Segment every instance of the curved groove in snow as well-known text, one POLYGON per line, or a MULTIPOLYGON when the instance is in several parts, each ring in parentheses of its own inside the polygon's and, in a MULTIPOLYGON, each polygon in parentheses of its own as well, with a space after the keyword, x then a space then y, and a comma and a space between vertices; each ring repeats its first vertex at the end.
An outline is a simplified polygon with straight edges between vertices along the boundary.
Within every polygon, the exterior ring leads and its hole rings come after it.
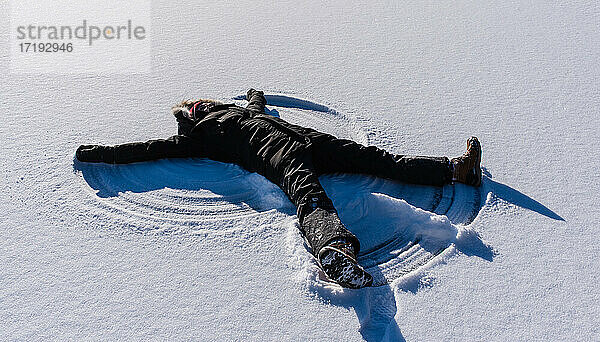
POLYGON ((448 185, 442 188, 412 185, 360 175, 340 174, 322 177, 321 181, 326 190, 331 196, 342 220, 361 242, 361 251, 358 256, 358 260, 374 277, 374 286, 380 286, 390 283, 428 264, 437 256, 443 253, 456 242, 459 226, 467 225, 473 221, 481 208, 481 188, 474 188, 460 184, 448 185))
POLYGON ((278 188, 257 174, 250 173, 233 164, 220 163, 206 159, 165 159, 160 161, 120 165, 93 164, 81 163, 77 166, 98 200, 93 202, 93 206, 102 211, 106 220, 126 222, 133 230, 159 233, 167 227, 169 232, 186 233, 237 230, 235 223, 241 228, 243 220, 251 216, 262 215, 274 209, 286 208, 291 205, 278 188), (223 224, 214 224, 215 220, 223 224))

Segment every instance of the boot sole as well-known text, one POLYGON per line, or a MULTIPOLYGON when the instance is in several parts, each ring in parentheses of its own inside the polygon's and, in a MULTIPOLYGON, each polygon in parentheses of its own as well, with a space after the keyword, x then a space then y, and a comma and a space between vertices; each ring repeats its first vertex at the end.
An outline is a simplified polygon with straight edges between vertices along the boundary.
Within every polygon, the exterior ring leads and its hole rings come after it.
POLYGON ((356 261, 356 260, 342 251, 334 247, 326 246, 319 252, 319 265, 329 279, 344 287, 356 289, 373 285, 372 284, 373 280, 372 276, 361 267, 356 261), (323 258, 321 257, 325 252, 329 253, 323 258))

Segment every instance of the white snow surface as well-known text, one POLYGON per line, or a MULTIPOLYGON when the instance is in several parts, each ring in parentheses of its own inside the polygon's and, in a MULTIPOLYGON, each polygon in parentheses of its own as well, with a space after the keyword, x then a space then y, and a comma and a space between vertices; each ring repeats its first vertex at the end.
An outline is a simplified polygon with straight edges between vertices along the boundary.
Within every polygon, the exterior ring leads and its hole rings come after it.
POLYGON ((513 1, 328 2, 154 1, 152 13, 152 73, 129 75, 14 74, 9 71, 8 3, 1 2, 0 163, 0 340, 355 341, 600 341, 600 289, 600 212, 594 203, 599 202, 600 8, 594 1, 513 1), (252 86, 271 95, 267 111, 284 119, 403 154, 456 156, 462 154, 467 137, 478 136, 483 144, 485 175, 481 189, 458 185, 441 188, 412 186, 364 175, 333 175, 320 178, 345 223, 362 241, 360 261, 374 274, 377 287, 349 291, 326 281, 300 237, 293 205, 274 184, 239 167, 203 159, 173 159, 119 166, 73 162, 74 152, 80 144, 112 144, 168 137, 177 132, 169 107, 184 98, 209 97, 245 104, 241 96, 252 86))

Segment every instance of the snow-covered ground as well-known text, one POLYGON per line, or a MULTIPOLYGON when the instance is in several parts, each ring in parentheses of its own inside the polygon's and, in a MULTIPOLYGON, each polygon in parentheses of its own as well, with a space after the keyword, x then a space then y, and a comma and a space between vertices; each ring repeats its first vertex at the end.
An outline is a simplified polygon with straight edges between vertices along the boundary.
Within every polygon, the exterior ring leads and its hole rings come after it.
POLYGON ((600 212, 595 205, 599 192, 600 7, 589 1, 550 2, 517 0, 498 2, 465 1, 447 2, 297 2, 154 1, 152 12, 152 73, 129 74, 22 74, 9 72, 9 3, 1 2, 0 163, 0 340, 78 340, 427 341, 600 340, 600 240, 600 212), (176 134, 170 106, 183 98, 208 97, 245 104, 241 97, 250 86, 270 94, 268 110, 273 115, 397 153, 457 156, 463 152, 466 138, 475 134, 483 142, 485 177, 480 190, 460 185, 441 188, 418 187, 362 175, 330 175, 321 179, 346 224, 363 241, 361 260, 375 275, 378 287, 350 291, 324 281, 297 231, 295 209, 275 185, 236 166, 203 159, 170 160, 117 166, 73 162, 74 150, 82 143, 118 144, 176 134))

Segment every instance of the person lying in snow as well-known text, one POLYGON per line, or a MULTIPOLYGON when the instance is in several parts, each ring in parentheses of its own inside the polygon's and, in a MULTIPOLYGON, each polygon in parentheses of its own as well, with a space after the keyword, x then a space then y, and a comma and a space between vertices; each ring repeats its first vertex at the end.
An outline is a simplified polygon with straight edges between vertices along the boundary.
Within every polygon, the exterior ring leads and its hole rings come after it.
POLYGON ((372 285, 372 277, 357 262, 356 257, 360 249, 359 240, 341 223, 336 210, 318 180, 319 175, 330 173, 354 173, 367 174, 413 184, 440 186, 453 182, 459 182, 474 186, 481 186, 481 145, 475 136, 467 140, 467 152, 458 158, 405 156, 392 154, 373 146, 364 146, 350 140, 340 139, 322 132, 292 124, 264 113, 266 102, 263 92, 250 89, 247 94, 248 104, 246 108, 211 100, 185 101, 173 107, 172 111, 178 122, 178 134, 169 138, 132 143, 115 146, 83 145, 76 150, 76 158, 83 162, 100 162, 117 164, 139 162, 167 158, 205 157, 218 161, 236 163, 251 172, 257 172, 279 186, 296 206, 301 231, 323 271, 328 278, 344 287, 359 288, 372 285))

